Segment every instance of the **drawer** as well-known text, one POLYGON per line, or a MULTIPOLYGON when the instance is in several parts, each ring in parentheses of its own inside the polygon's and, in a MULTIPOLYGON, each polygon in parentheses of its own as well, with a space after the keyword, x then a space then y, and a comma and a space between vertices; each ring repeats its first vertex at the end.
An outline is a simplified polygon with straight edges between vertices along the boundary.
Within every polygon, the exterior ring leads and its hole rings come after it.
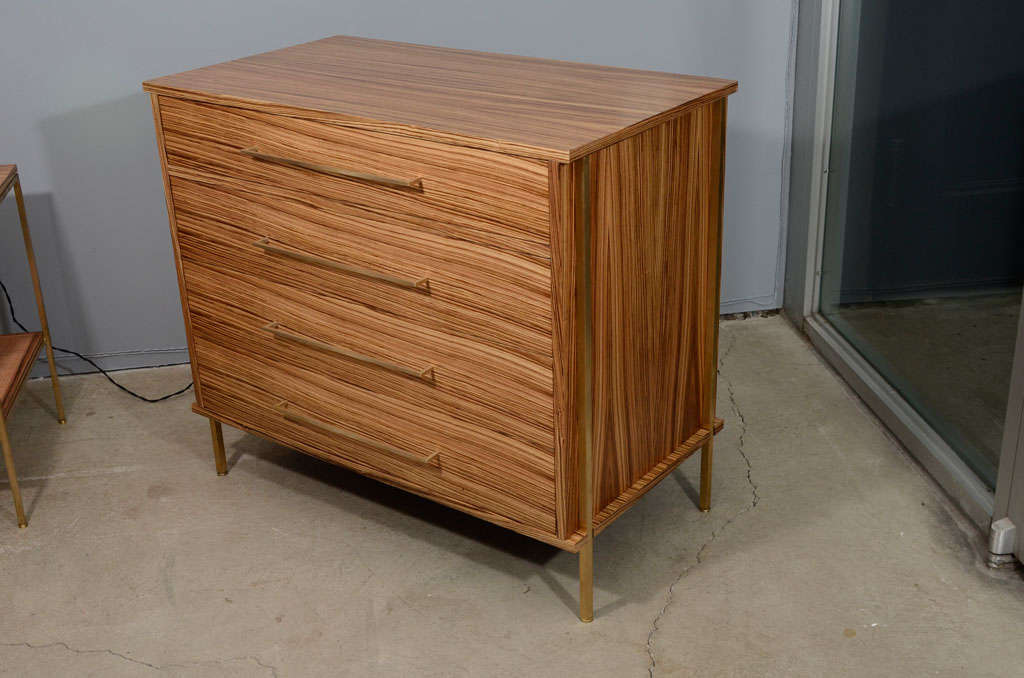
MULTIPOLYGON (((491 430, 553 459, 553 401, 551 372, 515 355, 390 318, 359 305, 339 303, 329 298, 309 297, 298 291, 249 275, 222 269, 189 265, 185 270, 193 335, 239 351, 264 364, 285 364, 341 382, 364 391, 373 391, 410 407, 432 412, 491 430)), ((199 372, 202 382, 204 355, 197 348, 199 372)))
POLYGON ((176 178, 170 181, 182 260, 242 272, 297 289, 309 298, 328 298, 347 301, 414 324, 514 353, 549 370, 551 363, 552 316, 550 268, 525 256, 419 230, 400 218, 353 208, 343 217, 291 199, 275 199, 226 186, 214 186, 176 178))
POLYGON ((328 123, 163 97, 160 106, 169 175, 216 184, 246 184, 270 197, 319 203, 320 209, 345 211, 345 205, 358 205, 374 211, 403 214, 426 230, 544 259, 549 256, 548 166, 545 162, 481 150, 350 128, 328 123), (414 182, 413 186, 400 186, 395 182, 414 182))
POLYGON ((197 334, 195 339, 204 410, 282 443, 455 506, 531 527, 553 535, 555 531, 554 465, 552 457, 491 430, 341 381, 319 372, 283 362, 268 362, 245 346, 226 345, 197 334))

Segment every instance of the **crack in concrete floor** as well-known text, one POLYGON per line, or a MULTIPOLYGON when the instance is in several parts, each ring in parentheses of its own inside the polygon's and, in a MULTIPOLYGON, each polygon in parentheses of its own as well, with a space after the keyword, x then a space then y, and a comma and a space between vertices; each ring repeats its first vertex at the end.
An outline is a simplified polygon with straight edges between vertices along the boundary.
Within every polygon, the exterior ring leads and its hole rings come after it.
POLYGON ((48 643, 40 644, 33 644, 28 642, 0 643, 0 647, 23 647, 36 650, 59 647, 75 654, 83 655, 94 654, 106 654, 125 661, 159 671, 175 668, 186 669, 190 667, 195 667, 209 665, 218 665, 238 661, 250 661, 262 668, 269 670, 274 678, 278 678, 279 674, 276 667, 264 663, 257 656, 234 657, 216 660, 207 660, 159 665, 140 660, 110 649, 81 649, 73 647, 61 640, 48 643))
POLYGON ((657 664, 654 647, 654 638, 659 628, 659 624, 674 600, 674 589, 690 570, 702 563, 705 550, 715 541, 722 532, 743 515, 756 508, 760 500, 758 488, 752 477, 753 469, 751 461, 744 448, 747 429, 747 422, 737 402, 733 382, 722 374, 722 367, 736 343, 736 335, 734 334, 720 358, 717 373, 720 381, 724 381, 731 409, 739 423, 739 432, 737 446, 737 451, 746 464, 746 480, 751 489, 751 500, 749 504, 737 512, 711 533, 710 537, 699 547, 693 562, 684 568, 668 587, 664 604, 651 623, 647 638, 646 647, 649 659, 648 672, 649 678, 654 678, 657 664))
MULTIPOLYGON (((104 478, 55 478, 28 489, 40 508, 28 532, 18 532, 0 484, 0 568, 6 573, 0 592, 15 604, 4 610, 4 640, 65 641, 78 648, 110 648, 156 665, 180 662, 189 668, 156 668, 101 654, 75 654, 65 648, 0 647, 0 665, 13 675, 81 673, 81 666, 110 674, 271 676, 247 656, 265 657, 283 675, 323 672, 393 675, 612 676, 681 673, 780 676, 927 674, 957 678, 970 666, 979 675, 1017 675, 1024 651, 1012 634, 1022 623, 1024 590, 1018 573, 993 582, 950 520, 966 520, 857 399, 781 318, 728 323, 721 335, 719 408, 729 424, 719 446, 714 513, 699 514, 670 487, 638 506, 633 530, 659 516, 672 541, 635 555, 636 540, 607 538, 601 560, 631 597, 592 627, 566 626, 566 599, 557 595, 517 596, 541 554, 498 528, 449 525, 452 513, 423 511, 424 502, 327 467, 232 431, 228 442, 241 460, 227 484, 211 473, 206 422, 194 422, 186 402, 149 407, 110 392, 98 376, 68 378, 69 403, 111 416, 79 416, 68 430, 54 430, 49 410, 25 401, 13 424, 44 455, 26 454, 26 475, 44 476, 115 465, 144 465, 139 472, 104 478), (170 554, 178 555, 172 582, 179 605, 170 605, 161 570, 170 554), (638 568, 659 573, 654 581, 636 581, 638 568), (417 606, 412 611, 394 597, 397 591, 417 606), (259 529, 239 529, 242 514, 259 529), (689 528, 671 533, 682 517, 689 528)), ((181 380, 188 367, 124 373, 154 393, 181 380)), ((678 482, 692 492, 695 466, 678 482)), ((564 591, 561 569, 543 568, 564 591)), ((46 381, 28 383, 44 403, 46 381)))

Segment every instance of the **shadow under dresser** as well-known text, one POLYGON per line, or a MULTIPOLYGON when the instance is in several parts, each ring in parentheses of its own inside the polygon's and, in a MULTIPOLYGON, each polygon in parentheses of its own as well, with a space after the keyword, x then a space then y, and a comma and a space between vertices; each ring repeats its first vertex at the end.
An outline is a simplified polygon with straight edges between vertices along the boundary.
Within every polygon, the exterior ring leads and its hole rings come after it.
POLYGON ((701 449, 700 508, 709 509, 716 378, 726 100, 737 82, 346 37, 335 37, 144 82, 152 100, 196 393, 195 412, 210 418, 218 473, 227 473, 220 423, 227 423, 580 555, 580 618, 593 618, 593 537, 685 459, 701 449))

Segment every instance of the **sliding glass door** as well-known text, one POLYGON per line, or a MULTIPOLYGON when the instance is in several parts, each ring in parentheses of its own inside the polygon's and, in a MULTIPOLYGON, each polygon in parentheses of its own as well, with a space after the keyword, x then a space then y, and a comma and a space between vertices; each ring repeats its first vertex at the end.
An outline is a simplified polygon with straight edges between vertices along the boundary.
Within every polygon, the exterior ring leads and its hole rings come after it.
POLYGON ((839 5, 831 126, 817 296, 817 313, 938 435, 990 491, 996 484, 1024 280, 1024 27, 1024 2, 975 2, 961 0, 843 0, 839 5))

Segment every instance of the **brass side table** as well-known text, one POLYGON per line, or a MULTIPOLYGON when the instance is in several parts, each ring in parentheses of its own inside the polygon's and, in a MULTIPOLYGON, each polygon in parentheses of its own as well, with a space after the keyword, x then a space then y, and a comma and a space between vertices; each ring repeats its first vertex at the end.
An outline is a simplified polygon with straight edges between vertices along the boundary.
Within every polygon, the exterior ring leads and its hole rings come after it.
POLYGON ((13 460, 12 450, 6 424, 7 418, 41 348, 45 346, 54 394, 58 419, 61 424, 66 422, 65 414, 35 257, 28 226, 24 201, 16 165, 0 165, 0 203, 12 188, 16 199, 24 242, 36 299, 41 331, 10 334, 0 334, 0 443, 14 501, 19 527, 27 527, 27 521, 24 511, 13 460))

